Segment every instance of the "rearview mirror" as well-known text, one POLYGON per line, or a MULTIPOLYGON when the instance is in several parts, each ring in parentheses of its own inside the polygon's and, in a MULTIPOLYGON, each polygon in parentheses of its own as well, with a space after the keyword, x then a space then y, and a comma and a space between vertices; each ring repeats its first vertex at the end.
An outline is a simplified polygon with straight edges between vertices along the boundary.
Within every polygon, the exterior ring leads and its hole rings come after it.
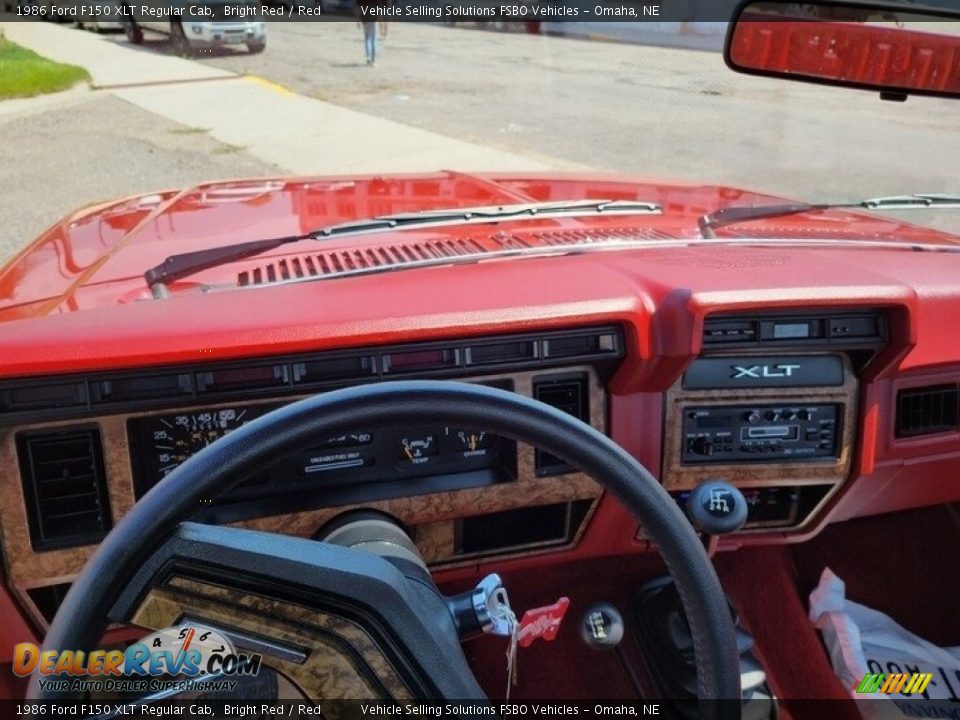
POLYGON ((728 29, 724 53, 727 65, 738 72, 881 91, 882 98, 903 100, 910 94, 960 97, 960 11, 927 7, 905 9, 902 4, 810 2, 799 3, 782 0, 749 0, 739 6, 728 29))

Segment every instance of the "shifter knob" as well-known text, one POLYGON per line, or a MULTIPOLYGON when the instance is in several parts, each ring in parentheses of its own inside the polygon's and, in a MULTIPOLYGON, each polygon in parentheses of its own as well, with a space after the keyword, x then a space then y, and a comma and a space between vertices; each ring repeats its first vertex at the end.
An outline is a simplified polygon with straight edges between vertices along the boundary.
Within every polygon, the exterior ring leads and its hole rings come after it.
POLYGON ((702 482, 691 492, 686 504, 686 512, 692 523, 698 530, 709 535, 721 535, 734 532, 742 527, 747 519, 748 508, 745 498, 739 489, 724 481, 715 479, 702 482))

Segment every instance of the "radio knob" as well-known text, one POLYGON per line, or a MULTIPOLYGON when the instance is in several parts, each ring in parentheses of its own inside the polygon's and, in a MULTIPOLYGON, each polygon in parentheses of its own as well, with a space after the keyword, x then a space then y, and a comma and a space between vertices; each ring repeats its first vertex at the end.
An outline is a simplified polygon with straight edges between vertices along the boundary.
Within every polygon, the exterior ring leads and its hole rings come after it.
POLYGON ((785 410, 782 415, 782 419, 787 420, 794 420, 797 416, 795 412, 791 410, 785 410))
POLYGON ((750 424, 755 424, 761 421, 761 415, 758 411, 754 410, 753 411, 749 411, 744 414, 744 420, 750 424))
POLYGON ((802 421, 809 421, 812 416, 811 412, 808 410, 800 410, 798 413, 798 418, 802 421))
POLYGON ((765 420, 770 421, 775 421, 778 419, 779 415, 775 410, 769 410, 764 413, 765 420))

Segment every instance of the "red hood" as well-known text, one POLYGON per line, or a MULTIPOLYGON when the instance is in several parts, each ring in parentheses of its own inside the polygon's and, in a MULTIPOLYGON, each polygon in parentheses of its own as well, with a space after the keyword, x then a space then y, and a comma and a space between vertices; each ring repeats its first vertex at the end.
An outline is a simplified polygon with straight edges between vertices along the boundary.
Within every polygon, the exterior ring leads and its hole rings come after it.
MULTIPOLYGON (((707 313, 762 306, 899 306, 913 315, 911 333, 941 337, 943 328, 960 325, 960 305, 956 301, 957 255, 850 247, 766 246, 665 247, 457 266, 337 279, 332 282, 272 283, 254 290, 234 290, 241 272, 264 266, 272 255, 333 256, 346 262, 386 251, 401 259, 423 247, 443 254, 443 243, 522 243, 541 234, 584 241, 621 234, 651 238, 699 237, 696 218, 725 205, 766 204, 780 199, 727 187, 675 185, 597 177, 469 176, 447 173, 419 176, 245 181, 205 185, 178 193, 166 192, 87 209, 57 224, 6 267, 0 280, 0 376, 11 377, 234 358, 596 323, 620 323, 632 331, 639 357, 683 359, 698 353, 696 323, 707 313), (649 200, 663 205, 662 216, 572 218, 457 227, 362 236, 335 244, 306 241, 266 255, 205 271, 172 285, 170 299, 152 300, 142 273, 172 254, 266 237, 285 236, 352 219, 403 211, 580 198, 649 200), (199 284, 224 284, 226 291, 200 292, 199 284)), ((955 236, 853 213, 827 212, 748 224, 751 236, 884 238, 927 243, 957 243, 955 236)), ((918 345, 900 367, 955 362, 953 344, 929 342, 918 345)), ((292 257, 269 264, 275 272, 298 264, 292 257)))
MULTIPOLYGON (((607 177, 468 175, 450 172, 444 174, 343 178, 264 179, 206 184, 180 191, 167 191, 85 208, 55 224, 0 272, 0 321, 125 303, 150 298, 142 273, 171 255, 246 241, 305 233, 327 225, 385 214, 454 207, 572 199, 623 199, 652 201, 664 205, 663 216, 636 218, 594 218, 535 222, 536 229, 650 228, 668 237, 696 237, 698 217, 722 206, 772 203, 782 199, 730 187, 669 184, 607 177)), ((953 236, 892 221, 851 213, 832 212, 819 215, 753 222, 738 231, 768 237, 773 231, 788 236, 865 238, 886 237, 908 241, 951 242, 953 236)), ((187 290, 202 284, 236 282, 237 273, 263 264, 265 258, 316 251, 316 241, 307 241, 250 259, 194 274, 178 286, 187 290)), ((382 235, 324 244, 324 250, 419 242, 438 233, 406 232, 388 237, 382 235)), ((464 239, 481 232, 475 227, 443 229, 443 236, 464 239)), ((533 230, 530 222, 511 225, 511 229, 533 230)))

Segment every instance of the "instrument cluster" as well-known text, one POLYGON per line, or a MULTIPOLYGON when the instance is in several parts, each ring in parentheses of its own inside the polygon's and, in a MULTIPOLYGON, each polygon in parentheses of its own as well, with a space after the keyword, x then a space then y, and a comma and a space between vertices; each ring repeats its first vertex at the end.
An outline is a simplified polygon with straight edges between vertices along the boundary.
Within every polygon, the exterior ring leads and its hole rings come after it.
MULTIPOLYGON (((247 479, 226 495, 219 503, 286 494, 322 493, 321 504, 378 499, 394 495, 483 485, 512 480, 516 477, 516 443, 477 429, 430 424, 404 427, 358 428, 333 436, 319 438, 247 479)), ((133 462, 135 496, 139 498, 191 456, 218 439, 277 408, 281 403, 241 404, 130 418, 127 423, 133 462)))

